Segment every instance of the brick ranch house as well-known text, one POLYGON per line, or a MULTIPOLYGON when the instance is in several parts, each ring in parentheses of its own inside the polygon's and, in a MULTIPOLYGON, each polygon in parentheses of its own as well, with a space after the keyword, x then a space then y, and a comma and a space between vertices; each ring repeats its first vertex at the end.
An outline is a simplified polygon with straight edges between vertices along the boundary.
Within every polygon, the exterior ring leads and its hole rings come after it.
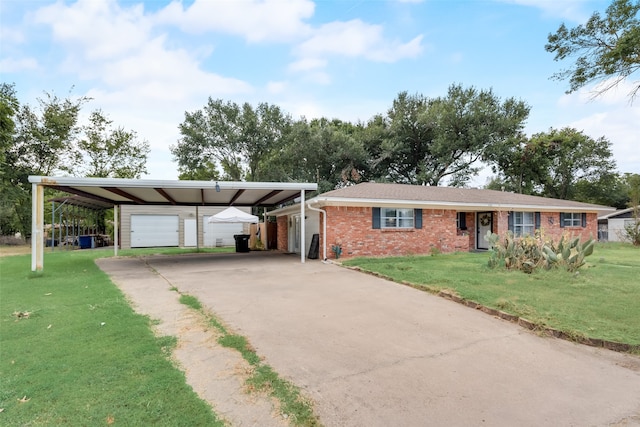
MULTIPOLYGON (((614 211, 609 207, 572 201, 547 198, 490 190, 420 186, 369 182, 323 193, 305 202, 305 253, 309 253, 313 235, 319 234, 319 258, 334 258, 333 245, 340 245, 343 257, 427 254, 435 250, 447 252, 489 249, 484 237, 489 229, 498 235, 510 230, 517 235, 531 234, 540 228, 546 236, 558 238, 564 233, 584 239, 598 237, 598 215, 614 211)), ((268 215, 277 217, 278 250, 300 253, 300 203, 272 211, 268 215)))

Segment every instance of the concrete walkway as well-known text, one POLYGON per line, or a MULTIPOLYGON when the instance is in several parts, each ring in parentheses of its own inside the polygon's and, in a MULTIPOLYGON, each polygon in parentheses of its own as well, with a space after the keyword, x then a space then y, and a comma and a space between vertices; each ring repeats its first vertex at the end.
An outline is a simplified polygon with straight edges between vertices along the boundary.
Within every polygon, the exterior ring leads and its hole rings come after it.
POLYGON ((185 374, 187 382, 202 399, 208 402, 219 416, 232 426, 273 427, 285 427, 289 425, 276 411, 278 403, 269 397, 259 393, 247 394, 244 383, 251 369, 249 365, 237 351, 220 346, 217 342, 218 335, 216 329, 207 325, 198 314, 179 302, 179 295, 168 281, 158 274, 141 258, 110 258, 96 260, 99 267, 107 273, 129 299, 136 311, 158 322, 155 328, 158 336, 174 336, 178 338, 177 346, 173 353, 173 358, 185 374))
MULTIPOLYGON (((301 387, 304 393, 314 401, 321 420, 326 426, 474 426, 640 426, 640 358, 538 336, 513 324, 427 293, 333 265, 314 261, 301 264, 296 256, 251 254, 211 255, 207 254, 177 257, 158 256, 147 259, 148 264, 182 292, 194 295, 236 332, 246 336, 266 362, 284 377, 301 387)), ((132 261, 123 259, 110 261, 112 266, 132 261)), ((143 298, 156 298, 148 293, 143 298)))

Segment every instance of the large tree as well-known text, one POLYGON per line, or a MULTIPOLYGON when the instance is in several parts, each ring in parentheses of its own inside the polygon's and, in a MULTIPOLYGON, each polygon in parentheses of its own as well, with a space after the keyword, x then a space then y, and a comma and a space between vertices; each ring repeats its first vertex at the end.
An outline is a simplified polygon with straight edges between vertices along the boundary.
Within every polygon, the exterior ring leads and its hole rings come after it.
POLYGON ((578 180, 575 184, 572 199, 578 201, 597 204, 614 207, 618 209, 625 209, 629 201, 629 188, 625 178, 612 171, 608 173, 601 174, 596 180, 584 179, 578 180))
POLYGON ((19 104, 14 84, 1 83, 0 86, 0 174, 2 174, 5 169, 5 154, 13 143, 13 138, 15 130, 15 116, 19 109, 19 104))
POLYGON ((50 175, 61 172, 72 173, 77 151, 75 144, 79 130, 78 117, 81 107, 88 99, 83 97, 75 99, 68 98, 62 99, 50 93, 45 93, 45 98, 38 98, 38 109, 24 104, 16 109, 13 118, 14 127, 10 145, 3 146, 2 203, 5 218, 10 217, 11 221, 4 223, 6 227, 10 222, 15 230, 6 229, 2 232, 20 231, 24 236, 29 236, 31 227, 31 186, 28 180, 28 175, 50 175))
MULTIPOLYGON (((318 191, 323 192, 359 182, 363 179, 367 172, 367 164, 368 156, 358 135, 362 128, 356 125, 336 119, 331 120, 324 118, 312 120, 308 123, 304 118, 294 124, 287 146, 279 154, 277 161, 271 164, 280 165, 284 180, 291 181, 309 181, 318 183, 318 191)), ((278 169, 276 166, 269 169, 278 169)))
POLYGON ((81 129, 78 123, 78 116, 83 104, 87 102, 88 98, 82 97, 75 99, 68 98, 62 99, 50 93, 45 93, 45 98, 38 98, 39 109, 35 109, 28 105, 22 105, 16 116, 16 132, 13 144, 9 150, 13 156, 15 164, 11 166, 25 167, 31 174, 46 175, 52 175, 59 172, 73 173, 76 151, 75 146, 78 135, 81 129))
POLYGON ((1 83, 0 88, 0 235, 4 235, 14 233, 19 230, 19 224, 14 205, 13 196, 14 189, 11 181, 12 173, 9 162, 12 161, 7 156, 12 145, 15 132, 15 117, 19 109, 19 104, 16 93, 14 84, 1 83))
POLYGON ((548 168, 542 181, 542 196, 563 199, 574 199, 576 189, 575 186, 579 181, 584 180, 595 182, 614 172, 616 168, 611 149, 611 143, 604 137, 594 139, 573 128, 565 128, 560 130, 552 129, 546 132, 536 134, 531 137, 531 144, 538 146, 546 160, 545 166, 548 168))
POLYGON ((432 186, 440 185, 446 177, 452 185, 464 185, 477 171, 476 162, 484 158, 494 145, 500 144, 520 133, 529 112, 529 107, 526 103, 510 98, 502 101, 490 90, 478 90, 472 87, 464 88, 460 85, 451 85, 445 97, 429 98, 419 95, 410 95, 405 92, 400 93, 385 117, 374 117, 368 124, 372 129, 365 133, 368 137, 366 145, 371 156, 373 175, 389 181, 432 186))
MULTIPOLYGON (((604 18, 596 11, 585 24, 569 29, 563 23, 554 34, 549 34, 545 50, 555 54, 555 61, 576 57, 572 66, 553 75, 553 78, 560 80, 569 80, 568 94, 590 83, 600 81, 607 82, 596 91, 596 96, 605 92, 640 70, 640 21, 637 16, 640 9, 640 1, 624 0, 615 0, 607 9, 604 18)), ((635 81, 630 94, 633 99, 640 89, 640 81, 635 81)))
POLYGON ((128 131, 121 127, 113 129, 113 123, 101 110, 96 110, 89 115, 89 124, 83 127, 84 135, 78 142, 78 170, 82 176, 99 177, 128 178, 139 178, 146 170, 147 156, 150 150, 148 141, 138 139, 137 134, 133 131, 128 131))
POLYGON ((496 144, 486 151, 484 158, 491 166, 492 171, 496 174, 486 188, 497 190, 508 191, 529 195, 538 194, 542 191, 542 185, 545 180, 549 166, 549 160, 546 154, 546 150, 540 144, 530 141, 526 135, 521 133, 500 144, 496 144))
POLYGON ((616 168, 611 149, 611 143, 605 138, 594 139, 573 128, 565 128, 560 130, 551 129, 547 132, 538 133, 529 138, 523 135, 509 140, 507 143, 494 146, 486 158, 491 164, 492 170, 496 175, 487 188, 499 189, 521 193, 563 199, 570 199, 615 206, 624 205, 624 190, 615 172, 616 168))
POLYGON ((235 103, 209 99, 207 105, 201 110, 193 112, 185 112, 185 121, 179 126, 182 137, 175 146, 171 146, 171 151, 178 164, 182 176, 187 176, 194 171, 205 171, 213 164, 219 165, 224 173, 223 179, 261 181, 268 171, 261 169, 261 161, 273 151, 279 150, 284 144, 291 125, 291 119, 281 111, 279 107, 262 103, 254 109, 248 102, 241 106, 235 103))

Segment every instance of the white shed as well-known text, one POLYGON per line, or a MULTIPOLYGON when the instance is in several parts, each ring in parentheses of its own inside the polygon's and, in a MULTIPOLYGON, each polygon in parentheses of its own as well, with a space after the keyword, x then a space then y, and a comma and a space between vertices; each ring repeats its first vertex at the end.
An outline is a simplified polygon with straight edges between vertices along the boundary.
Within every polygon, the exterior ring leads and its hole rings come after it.
POLYGON ((598 217, 598 237, 600 241, 619 242, 626 240, 624 226, 638 220, 634 218, 634 208, 626 208, 628 209, 618 210, 612 213, 598 217))

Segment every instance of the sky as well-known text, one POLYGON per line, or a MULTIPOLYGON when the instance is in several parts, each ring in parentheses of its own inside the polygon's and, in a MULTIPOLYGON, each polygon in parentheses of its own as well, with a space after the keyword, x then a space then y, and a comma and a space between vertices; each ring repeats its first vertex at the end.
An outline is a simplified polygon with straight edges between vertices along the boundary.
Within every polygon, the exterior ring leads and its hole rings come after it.
MULTIPOLYGON (((555 73, 572 64, 554 61, 554 55, 545 51, 546 37, 564 23, 570 28, 585 22, 594 11, 604 12, 610 1, 576 0, 193 0, 186 1, 86 0, 71 1, 0 0, 0 81, 14 84, 21 103, 37 106, 37 99, 50 92, 62 98, 87 96, 93 99, 83 107, 84 118, 99 108, 119 127, 134 131, 150 144, 147 179, 177 179, 178 170, 168 147, 177 143, 185 113, 203 109, 209 98, 255 105, 262 102, 277 105, 295 119, 324 117, 364 123, 376 114, 385 114, 400 91, 432 97, 445 96, 450 84, 491 90, 503 100, 512 96, 532 106, 525 130, 528 135, 571 126, 594 138, 604 137, 610 141, 619 172, 640 173, 640 99, 632 104, 628 96, 633 80, 593 100, 593 85, 567 96, 568 82, 549 79, 555 73)), ((469 185, 483 186, 491 172, 486 168, 469 185)))

